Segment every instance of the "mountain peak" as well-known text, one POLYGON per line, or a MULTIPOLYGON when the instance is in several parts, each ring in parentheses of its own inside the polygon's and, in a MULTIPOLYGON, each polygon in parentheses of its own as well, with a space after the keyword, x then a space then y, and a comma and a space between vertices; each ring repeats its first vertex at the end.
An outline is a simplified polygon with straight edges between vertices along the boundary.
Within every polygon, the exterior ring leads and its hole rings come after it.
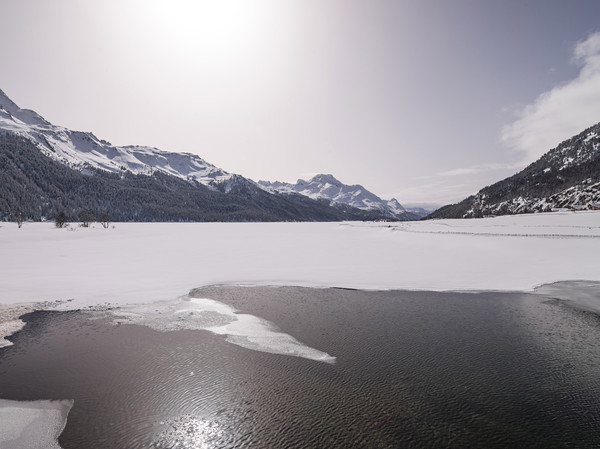
POLYGON ((318 183, 323 184, 328 183, 333 185, 340 186, 343 184, 332 175, 330 174, 318 174, 314 176, 308 181, 311 183, 318 183))
POLYGON ((260 185, 272 191, 280 193, 297 193, 318 200, 327 200, 331 205, 339 207, 350 206, 355 208, 379 213, 388 218, 402 220, 416 220, 425 214, 408 211, 395 198, 388 201, 384 200, 360 185, 348 185, 344 184, 330 174, 317 174, 308 181, 300 179, 296 184, 292 184, 277 182, 259 182, 260 185))
POLYGON ((34 111, 26 109, 22 109, 15 103, 0 89, 0 111, 5 111, 8 115, 8 119, 16 123, 21 122, 22 124, 29 125, 44 126, 51 125, 45 119, 34 111))
POLYGON ((168 152, 145 146, 114 146, 110 142, 99 139, 92 133, 75 131, 51 124, 34 111, 20 108, 0 89, 0 129, 22 135, 34 143, 46 156, 78 170, 96 169, 116 173, 130 172, 134 174, 151 174, 157 171, 191 182, 198 182, 210 187, 212 183, 229 179, 230 174, 208 163, 195 154, 168 152))
POLYGON ((4 91, 0 89, 0 109, 2 109, 10 113, 14 113, 20 109, 8 96, 4 91))

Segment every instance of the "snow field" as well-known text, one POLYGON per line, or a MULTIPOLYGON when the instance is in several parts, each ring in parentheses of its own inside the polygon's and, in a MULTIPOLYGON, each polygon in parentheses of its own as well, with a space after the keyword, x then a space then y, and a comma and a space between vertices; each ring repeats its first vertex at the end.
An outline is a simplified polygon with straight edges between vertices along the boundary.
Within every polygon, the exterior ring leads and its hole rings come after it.
POLYGON ((600 212, 589 211, 463 220, 443 220, 402 223, 116 223, 114 230, 101 227, 58 229, 50 223, 27 223, 20 229, 13 223, 0 225, 0 302, 8 304, 74 299, 62 308, 77 308, 108 303, 115 304, 145 303, 175 299, 195 288, 211 284, 284 285, 370 289, 481 290, 529 290, 540 284, 577 279, 600 280, 600 267, 597 262, 600 249, 600 212))

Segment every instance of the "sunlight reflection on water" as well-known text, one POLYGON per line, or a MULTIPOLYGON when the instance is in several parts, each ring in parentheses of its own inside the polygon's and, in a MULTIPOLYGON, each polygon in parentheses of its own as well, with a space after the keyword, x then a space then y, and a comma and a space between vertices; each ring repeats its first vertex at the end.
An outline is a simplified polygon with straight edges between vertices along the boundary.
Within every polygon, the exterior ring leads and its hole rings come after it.
POLYGON ((153 446, 157 447, 173 449, 209 449, 215 447, 223 432, 222 428, 218 423, 188 414, 160 422, 169 428, 159 434, 153 446))

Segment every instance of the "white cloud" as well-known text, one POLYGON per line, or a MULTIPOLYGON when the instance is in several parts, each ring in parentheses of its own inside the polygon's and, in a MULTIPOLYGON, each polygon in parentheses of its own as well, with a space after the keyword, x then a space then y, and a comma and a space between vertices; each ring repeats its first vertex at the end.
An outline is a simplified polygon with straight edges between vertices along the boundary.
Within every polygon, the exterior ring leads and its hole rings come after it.
POLYGON ((503 170, 514 170, 524 168, 520 162, 515 164, 503 163, 489 163, 454 169, 437 173, 434 175, 429 175, 422 178, 429 178, 450 177, 472 175, 503 170))
POLYGON ((542 94, 532 103, 521 109, 516 120, 503 128, 501 138, 503 142, 515 149, 526 153, 525 161, 530 162, 536 159, 549 150, 555 147, 561 142, 577 134, 588 127, 600 122, 600 32, 596 32, 577 44, 574 49, 574 60, 581 68, 577 77, 542 94))
POLYGON ((386 199, 395 198, 404 206, 417 204, 436 205, 440 205, 452 203, 459 201, 476 192, 472 185, 468 183, 452 183, 438 180, 433 182, 417 184, 389 194, 383 195, 386 199))
POLYGON ((423 176, 413 177, 412 185, 390 194, 383 195, 383 198, 396 198, 403 206, 414 204, 434 204, 438 205, 458 202, 475 193, 481 188, 513 174, 523 168, 523 163, 488 163, 457 168, 423 176))

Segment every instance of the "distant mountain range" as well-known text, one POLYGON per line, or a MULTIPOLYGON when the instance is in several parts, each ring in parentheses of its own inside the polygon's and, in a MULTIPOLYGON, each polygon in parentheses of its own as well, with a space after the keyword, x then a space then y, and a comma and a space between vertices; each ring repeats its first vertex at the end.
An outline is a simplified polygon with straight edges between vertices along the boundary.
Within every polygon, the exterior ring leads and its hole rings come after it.
POLYGON ((389 218, 401 220, 414 220, 425 216, 428 212, 423 209, 406 209, 395 199, 383 200, 360 185, 347 185, 342 183, 330 174, 318 174, 307 181, 299 179, 296 184, 278 182, 258 181, 260 186, 272 192, 288 194, 295 193, 303 195, 316 200, 326 200, 332 205, 343 204, 360 209, 380 213, 389 218))
POLYGON ((345 186, 330 175, 322 175, 322 181, 328 179, 336 182, 337 193, 323 182, 320 195, 308 190, 279 189, 265 183, 260 184, 239 175, 229 173, 190 153, 173 153, 146 146, 115 146, 89 132, 73 131, 50 123, 34 111, 20 108, 0 89, 0 220, 8 220, 17 213, 33 220, 50 219, 63 210, 73 221, 83 212, 109 212, 117 221, 319 221, 395 219, 406 220, 419 218, 424 213, 405 210, 396 200, 384 201, 359 186, 345 186), (357 188, 361 190, 355 199, 351 194, 342 196, 341 191, 357 193, 357 188))
POLYGON ((600 202, 600 123, 587 129, 581 133, 561 143, 517 174, 482 189, 475 195, 469 197, 459 203, 445 206, 430 214, 427 218, 465 218, 550 211, 557 208, 570 208, 581 209, 600 202))

